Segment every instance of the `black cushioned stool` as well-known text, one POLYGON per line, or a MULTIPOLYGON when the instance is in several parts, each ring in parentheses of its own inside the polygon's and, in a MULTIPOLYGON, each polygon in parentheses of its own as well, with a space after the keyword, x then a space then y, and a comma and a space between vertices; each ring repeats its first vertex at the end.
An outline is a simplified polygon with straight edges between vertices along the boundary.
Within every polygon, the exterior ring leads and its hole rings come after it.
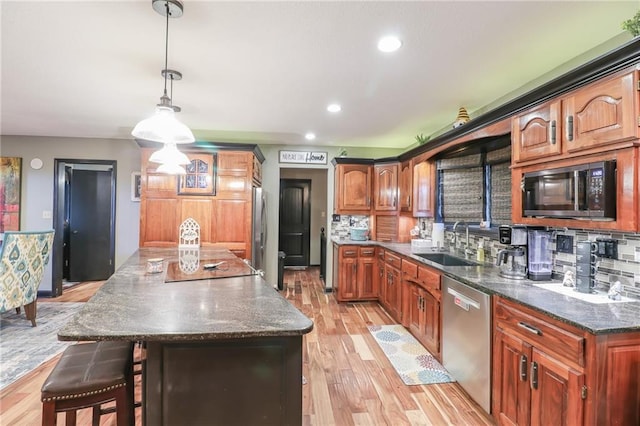
POLYGON ((116 400, 117 426, 133 426, 135 421, 133 391, 133 344, 129 342, 102 341, 100 342, 70 345, 63 353, 60 359, 44 383, 41 390, 41 400, 43 404, 42 419, 42 426, 51 426, 56 424, 57 412, 66 411, 66 425, 71 426, 76 424, 76 410, 93 406, 93 426, 100 424, 101 404, 116 400))

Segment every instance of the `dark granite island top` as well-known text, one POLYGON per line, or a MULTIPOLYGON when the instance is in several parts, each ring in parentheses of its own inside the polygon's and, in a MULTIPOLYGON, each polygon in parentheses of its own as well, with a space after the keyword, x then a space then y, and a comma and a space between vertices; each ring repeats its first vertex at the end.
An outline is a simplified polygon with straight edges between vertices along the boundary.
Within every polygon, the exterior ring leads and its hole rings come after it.
MULTIPOLYGON (((167 424, 300 424, 302 420, 302 336, 312 330, 313 322, 292 305, 258 275, 165 282, 168 266, 180 259, 178 249, 141 248, 129 258, 72 319, 58 333, 59 340, 124 340, 145 342, 146 348, 144 418, 146 424, 154 425, 167 424), (163 273, 146 273, 147 260, 163 257, 163 273), (243 404, 252 409, 243 409, 243 404)), ((231 253, 220 249, 199 249, 199 257, 209 262, 238 259, 231 253)))

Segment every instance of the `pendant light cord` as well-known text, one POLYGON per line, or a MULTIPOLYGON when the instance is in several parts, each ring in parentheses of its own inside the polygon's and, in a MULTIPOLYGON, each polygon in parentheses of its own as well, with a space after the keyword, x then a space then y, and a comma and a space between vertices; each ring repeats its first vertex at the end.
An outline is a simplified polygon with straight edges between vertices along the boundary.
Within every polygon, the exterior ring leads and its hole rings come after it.
POLYGON ((167 78, 166 71, 168 68, 168 39, 169 21, 169 17, 170 13, 169 4, 168 0, 165 2, 166 14, 166 20, 165 43, 165 65, 164 70, 165 68, 164 83, 164 95, 167 96, 167 78))

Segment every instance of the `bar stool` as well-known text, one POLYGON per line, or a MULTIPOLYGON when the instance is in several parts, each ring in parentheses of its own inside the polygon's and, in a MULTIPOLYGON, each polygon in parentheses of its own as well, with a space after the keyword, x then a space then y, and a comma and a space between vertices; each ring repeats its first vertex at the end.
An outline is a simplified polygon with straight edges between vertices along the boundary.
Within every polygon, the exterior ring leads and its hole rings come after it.
POLYGON ((133 388, 133 368, 132 364, 133 346, 132 342, 106 341, 78 344, 67 347, 58 362, 45 381, 41 390, 41 400, 43 404, 42 419, 42 426, 56 426, 57 412, 66 412, 66 426, 76 425, 76 410, 93 406, 93 426, 100 425, 100 415, 105 413, 101 409, 101 404, 116 401, 117 426, 132 426, 135 422, 133 388))

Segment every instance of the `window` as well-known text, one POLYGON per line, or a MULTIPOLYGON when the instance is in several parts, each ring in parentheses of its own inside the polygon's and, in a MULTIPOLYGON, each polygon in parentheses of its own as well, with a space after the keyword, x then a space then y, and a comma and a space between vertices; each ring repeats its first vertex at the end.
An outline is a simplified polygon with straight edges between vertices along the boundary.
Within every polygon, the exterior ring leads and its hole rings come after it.
POLYGON ((511 222, 511 177, 510 164, 511 152, 510 145, 505 146, 508 138, 492 149, 482 149, 474 153, 452 158, 442 158, 437 161, 437 195, 436 220, 448 222, 463 221, 474 223, 482 221, 489 221, 496 224, 505 224, 511 222))

